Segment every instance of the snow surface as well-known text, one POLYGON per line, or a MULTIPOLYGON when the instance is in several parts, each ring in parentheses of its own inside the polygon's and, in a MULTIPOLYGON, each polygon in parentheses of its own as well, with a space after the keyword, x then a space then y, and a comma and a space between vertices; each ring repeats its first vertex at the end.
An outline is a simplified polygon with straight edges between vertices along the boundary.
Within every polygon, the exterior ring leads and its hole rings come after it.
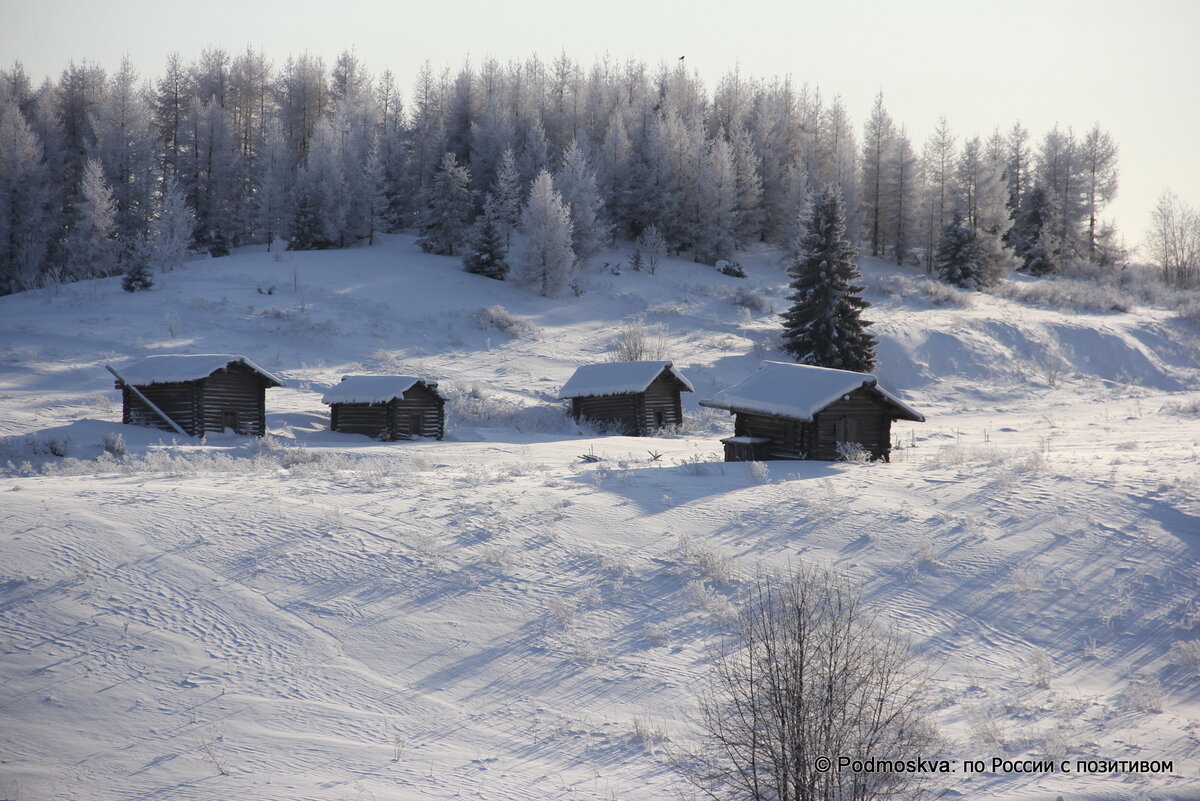
POLYGON ((396 398, 402 398, 404 393, 420 382, 436 392, 437 382, 410 376, 385 376, 349 375, 343 377, 342 381, 326 392, 322 398, 323 404, 360 403, 387 403, 396 398))
POLYGON ((160 354, 149 356, 120 368, 118 372, 125 381, 135 386, 193 381, 207 377, 233 363, 240 363, 257 372, 278 386, 284 386, 284 382, 246 357, 230 354, 160 354))
POLYGON ((876 377, 868 374, 813 366, 764 360, 755 372, 739 383, 719 392, 710 399, 700 401, 700 405, 730 410, 792 418, 810 423, 813 416, 841 397, 863 387, 872 387, 902 412, 918 422, 925 422, 924 416, 878 385, 876 377))
POLYGON ((666 369, 679 381, 685 391, 694 391, 692 384, 668 361, 635 361, 631 362, 613 362, 582 365, 577 369, 558 394, 559 399, 604 396, 644 392, 657 377, 666 369))
POLYGON ((955 773, 938 781, 945 796, 985 800, 1200 798, 1200 677, 1185 651, 1200 635, 1200 328, 1170 311, 1139 307, 1126 314, 1039 308, 976 293, 951 306, 921 290, 923 277, 867 258, 862 266, 881 356, 879 379, 925 413, 929 422, 893 426, 902 441, 890 464, 773 462, 761 467, 719 461, 731 420, 684 396, 685 432, 669 438, 599 437, 570 421, 555 396, 579 363, 605 359, 613 331, 630 319, 666 327, 675 364, 710 398, 774 357, 787 278, 774 251, 743 253, 744 281, 680 260, 664 259, 656 273, 588 271, 581 296, 550 300, 462 271, 458 260, 422 254, 408 235, 368 249, 202 259, 157 277, 153 291, 125 294, 115 278, 0 298, 0 797, 25 799, 418 800, 431 799, 677 799, 680 786, 669 751, 689 742, 695 688, 754 570, 806 561, 829 565, 860 584, 867 598, 935 668, 942 757, 1172 759, 1172 774, 955 773), (120 397, 103 365, 152 353, 244 353, 289 383, 267 395, 268 438, 210 434, 205 442, 120 423, 120 397), (388 443, 331 432, 321 396, 348 373, 436 375, 447 391, 447 441, 388 443), (531 325, 520 337, 480 322, 477 310, 500 305, 531 325), (756 292, 769 310, 743 314, 737 300, 756 292))

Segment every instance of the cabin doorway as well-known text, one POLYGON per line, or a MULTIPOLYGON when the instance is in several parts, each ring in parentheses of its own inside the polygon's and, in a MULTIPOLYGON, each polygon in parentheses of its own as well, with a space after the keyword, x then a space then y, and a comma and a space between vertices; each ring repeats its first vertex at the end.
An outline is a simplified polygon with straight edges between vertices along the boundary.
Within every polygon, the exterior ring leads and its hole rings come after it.
POLYGON ((222 413, 222 431, 231 431, 236 434, 241 434, 239 424, 238 411, 224 410, 222 413))
POLYGON ((421 413, 411 413, 409 420, 409 433, 410 437, 422 436, 424 429, 424 415, 421 413))

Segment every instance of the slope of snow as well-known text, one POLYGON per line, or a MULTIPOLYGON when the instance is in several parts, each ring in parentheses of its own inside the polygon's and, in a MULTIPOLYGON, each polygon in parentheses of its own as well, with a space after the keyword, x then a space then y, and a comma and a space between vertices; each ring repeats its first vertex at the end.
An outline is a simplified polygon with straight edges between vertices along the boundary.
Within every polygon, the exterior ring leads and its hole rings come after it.
POLYGON ((704 398, 736 383, 773 356, 785 277, 768 250, 745 255, 746 282, 682 261, 665 260, 656 273, 589 273, 582 296, 549 300, 462 271, 455 260, 422 255, 404 235, 371 249, 203 260, 157 278, 155 291, 127 295, 113 278, 0 300, 0 797, 52 799, 550 799, 675 798, 679 785, 667 750, 685 740, 708 645, 722 634, 747 579, 760 567, 814 560, 846 573, 936 667, 945 759, 1092 758, 1173 760, 1171 775, 955 774, 941 782, 948 795, 979 799, 1200 797, 1200 676, 1186 649, 1200 634, 1200 352, 1195 325, 1159 310, 1067 314, 980 295, 948 307, 884 263, 864 264, 880 346, 879 380, 929 420, 895 425, 900 445, 891 464, 772 462, 765 471, 718 461, 730 420, 683 396, 689 426, 675 438, 595 437, 564 417, 556 392, 579 363, 602 361, 620 321, 638 319, 667 328, 677 364, 704 398), (211 435, 203 444, 120 423, 120 399, 102 365, 162 353, 243 353, 288 382, 268 395, 269 438, 211 435), (447 441, 392 444, 330 432, 321 396, 349 372, 437 376, 448 396, 447 441), (531 325, 520 337, 488 325, 476 310, 499 305, 531 325))

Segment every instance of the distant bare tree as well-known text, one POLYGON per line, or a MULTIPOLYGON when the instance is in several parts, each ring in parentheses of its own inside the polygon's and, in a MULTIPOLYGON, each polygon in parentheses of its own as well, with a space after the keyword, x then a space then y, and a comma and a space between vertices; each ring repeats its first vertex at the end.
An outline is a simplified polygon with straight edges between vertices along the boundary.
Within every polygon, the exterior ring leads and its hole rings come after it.
POLYGON ((862 772, 839 770, 837 758, 895 760, 928 757, 938 738, 929 718, 930 673, 911 655, 908 641, 890 631, 863 604, 858 593, 830 571, 807 567, 787 576, 761 575, 755 583, 727 642, 715 651, 709 680, 700 693, 698 722, 702 733, 698 748, 679 762, 696 787, 708 798, 783 801, 829 801, 881 799, 919 790, 923 775, 904 771, 862 772))
POLYGON ((1148 245, 1149 254, 1161 271, 1164 282, 1177 288, 1191 288, 1200 283, 1200 212, 1192 208, 1172 192, 1166 191, 1160 197, 1152 216, 1148 245))

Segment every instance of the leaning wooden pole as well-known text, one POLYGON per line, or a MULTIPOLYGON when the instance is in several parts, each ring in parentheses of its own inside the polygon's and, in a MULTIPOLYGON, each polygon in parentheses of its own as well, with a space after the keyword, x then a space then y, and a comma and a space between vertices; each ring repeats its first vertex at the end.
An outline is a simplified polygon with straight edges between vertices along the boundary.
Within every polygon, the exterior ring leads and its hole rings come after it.
POLYGON ((109 365, 106 365, 106 369, 125 387, 129 389, 139 398, 157 415, 175 430, 176 432, 185 437, 190 435, 160 409, 151 401, 135 386, 126 381, 116 370, 109 365))

